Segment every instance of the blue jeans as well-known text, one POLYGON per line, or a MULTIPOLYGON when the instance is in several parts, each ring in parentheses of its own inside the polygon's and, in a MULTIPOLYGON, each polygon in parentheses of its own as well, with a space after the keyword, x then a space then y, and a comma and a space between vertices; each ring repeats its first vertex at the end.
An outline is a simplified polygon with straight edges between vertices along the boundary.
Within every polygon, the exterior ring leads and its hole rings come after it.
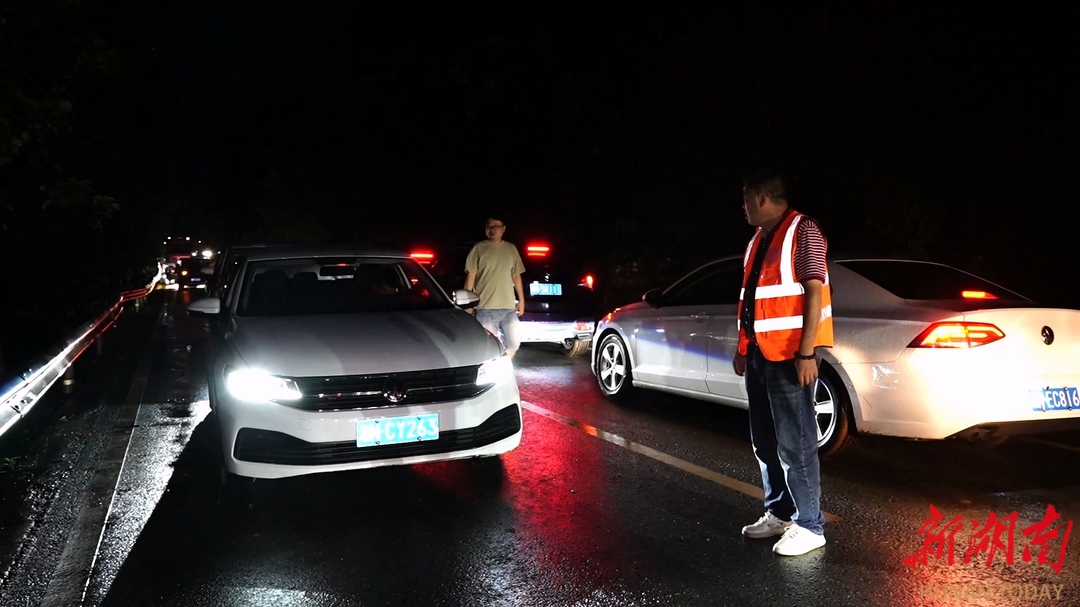
POLYGON ((759 463, 762 475, 766 509, 779 518, 789 520, 814 533, 823 534, 825 521, 820 509, 820 471, 817 443, 818 429, 814 407, 815 384, 805 387, 799 387, 794 359, 778 362, 767 360, 755 345, 751 345, 747 355, 745 379, 748 399, 751 436, 754 453, 759 463))
POLYGON ((518 330, 519 319, 515 309, 478 309, 474 313, 475 318, 490 332, 496 336, 507 350, 517 350, 520 346, 520 340, 518 330))

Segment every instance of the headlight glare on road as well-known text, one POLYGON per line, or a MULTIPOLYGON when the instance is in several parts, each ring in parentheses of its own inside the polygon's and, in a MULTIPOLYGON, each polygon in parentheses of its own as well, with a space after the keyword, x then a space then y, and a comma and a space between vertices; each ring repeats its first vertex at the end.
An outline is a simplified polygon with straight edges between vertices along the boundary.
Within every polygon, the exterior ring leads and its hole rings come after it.
POLYGON ((490 360, 482 364, 479 368, 476 381, 476 385, 490 385, 512 380, 514 376, 514 372, 510 357, 503 355, 498 358, 490 360))
POLYGON ((287 401, 298 400, 302 396, 294 381, 290 379, 277 377, 263 371, 250 369, 244 369, 229 372, 226 379, 227 389, 232 396, 242 400, 255 402, 268 401, 287 401))

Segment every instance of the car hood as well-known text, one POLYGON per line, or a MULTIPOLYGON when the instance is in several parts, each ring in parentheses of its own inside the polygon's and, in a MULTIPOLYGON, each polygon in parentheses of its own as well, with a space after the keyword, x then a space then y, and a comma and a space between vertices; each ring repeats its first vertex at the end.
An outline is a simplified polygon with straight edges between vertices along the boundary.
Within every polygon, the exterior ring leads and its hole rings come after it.
POLYGON ((378 313, 279 317, 242 317, 237 319, 235 330, 229 339, 239 356, 247 365, 273 374, 299 377, 347 375, 434 369, 471 365, 500 356, 501 349, 497 342, 473 317, 458 309, 403 313, 378 313))

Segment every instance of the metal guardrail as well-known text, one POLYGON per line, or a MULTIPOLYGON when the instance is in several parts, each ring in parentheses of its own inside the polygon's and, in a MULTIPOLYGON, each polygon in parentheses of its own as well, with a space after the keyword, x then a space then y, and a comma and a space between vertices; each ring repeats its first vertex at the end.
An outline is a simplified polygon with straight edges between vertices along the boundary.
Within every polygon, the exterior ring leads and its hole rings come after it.
POLYGON ((65 373, 82 353, 112 326, 122 313, 125 303, 146 297, 164 277, 164 269, 159 264, 158 273, 146 287, 122 292, 118 300, 99 317, 82 325, 53 347, 36 358, 26 369, 0 387, 0 437, 20 420, 24 418, 32 408, 65 373))

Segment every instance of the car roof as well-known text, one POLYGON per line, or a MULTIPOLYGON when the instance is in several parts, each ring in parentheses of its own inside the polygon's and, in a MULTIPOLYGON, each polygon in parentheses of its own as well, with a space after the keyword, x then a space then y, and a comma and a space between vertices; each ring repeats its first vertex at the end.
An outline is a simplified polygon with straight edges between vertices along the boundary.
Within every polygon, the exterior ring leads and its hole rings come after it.
MULTIPOLYGON (((843 251, 835 252, 831 251, 827 253, 827 261, 831 262, 854 261, 897 261, 923 263, 949 266, 950 264, 938 261, 926 259, 920 259, 910 256, 843 251)), ((714 258, 705 263, 713 263, 735 259, 742 259, 745 253, 739 253, 714 258)))
POLYGON ((248 261, 256 261, 289 258, 331 257, 385 257, 410 259, 409 255, 402 250, 385 247, 376 247, 368 245, 346 244, 338 245, 276 245, 250 248, 246 254, 248 261))

